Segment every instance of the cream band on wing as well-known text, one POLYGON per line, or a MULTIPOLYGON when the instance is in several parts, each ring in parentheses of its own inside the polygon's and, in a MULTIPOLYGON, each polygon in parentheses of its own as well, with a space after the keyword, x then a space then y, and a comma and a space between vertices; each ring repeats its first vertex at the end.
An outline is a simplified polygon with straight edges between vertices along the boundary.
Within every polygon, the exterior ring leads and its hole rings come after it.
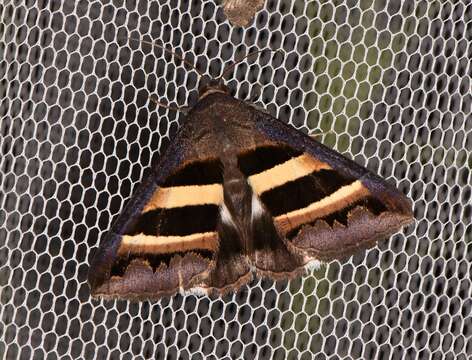
POLYGON ((216 251, 218 244, 218 236, 217 232, 207 232, 203 233, 199 233, 183 236, 157 236, 140 234, 132 236, 128 235, 123 235, 118 252, 119 257, 129 254, 143 253, 148 254, 160 254, 178 252, 183 252, 191 250, 205 250, 216 251))
POLYGON ((160 208, 172 208, 196 205, 214 204, 219 206, 223 201, 223 187, 219 184, 211 184, 209 185, 196 185, 180 186, 164 188, 158 188, 144 208, 142 213, 160 208))
POLYGON ((275 218, 275 222, 278 229, 285 234, 294 229, 304 224, 313 222, 317 219, 324 217, 342 209, 359 200, 369 195, 370 193, 368 189, 364 187, 360 181, 354 181, 353 183, 342 187, 330 195, 318 201, 311 204, 304 208, 299 209, 280 215, 275 218))
POLYGON ((275 166, 263 172, 250 176, 248 180, 253 190, 259 195, 264 192, 289 182, 308 175, 315 171, 318 171, 324 169, 328 170, 332 168, 327 164, 319 161, 306 154, 302 154, 283 163, 275 166))

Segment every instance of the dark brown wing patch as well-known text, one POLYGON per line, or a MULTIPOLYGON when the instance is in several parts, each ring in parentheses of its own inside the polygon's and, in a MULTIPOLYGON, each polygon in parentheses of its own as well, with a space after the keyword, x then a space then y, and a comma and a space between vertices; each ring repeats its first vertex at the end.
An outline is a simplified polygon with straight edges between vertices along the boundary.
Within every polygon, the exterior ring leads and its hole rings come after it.
MULTIPOLYGON (((253 242, 253 246, 251 256, 251 260, 256 269, 259 276, 268 277, 275 279, 290 278, 300 274, 304 271, 305 262, 303 257, 289 249, 290 245, 285 242, 275 227, 273 219, 263 204, 252 205, 258 209, 253 215, 251 221, 251 234, 253 242)), ((258 201, 257 195, 253 194, 253 204, 258 201)))
POLYGON ((211 261, 196 253, 190 252, 182 255, 176 254, 169 258, 168 262, 159 261, 159 265, 154 266, 147 259, 137 258, 132 258, 124 264, 121 271, 113 269, 107 281, 103 282, 92 289, 94 296, 98 296, 106 299, 111 298, 124 298, 132 300, 136 300, 153 299, 168 295, 173 295, 181 289, 190 287, 196 281, 205 276, 211 266, 211 261))
MULTIPOLYGON (((364 216, 357 215, 354 219, 362 219, 372 227, 376 226, 373 220, 388 211, 388 207, 377 197, 373 196, 367 187, 359 180, 345 172, 339 172, 333 166, 316 158, 309 154, 294 150, 284 144, 283 146, 265 147, 253 150, 240 157, 239 166, 248 177, 248 181, 268 212, 272 217, 279 234, 296 247, 311 241, 314 247, 318 247, 316 252, 311 252, 306 248, 302 251, 308 258, 319 259, 325 259, 337 249, 326 247, 331 246, 327 230, 342 232, 344 236, 348 236, 350 227, 354 228, 351 214, 363 208, 364 216), (324 241, 318 242, 317 231, 323 229, 324 241)), ((364 241, 364 246, 373 241, 364 234, 374 233, 375 229, 365 230, 362 236, 357 233, 350 234, 350 238, 345 238, 346 248, 358 248, 362 246, 349 246, 350 241, 364 241)), ((341 246, 341 237, 337 236, 337 247, 341 246)), ((349 253, 338 249, 340 256, 349 253)), ((270 244, 270 239, 265 239, 266 244, 270 244)), ((275 255, 276 251, 272 248, 271 252, 275 255)), ((383 229, 378 233, 385 233, 383 229)), ((394 223, 389 223, 392 228, 394 223)))
POLYGON ((272 215, 276 216, 287 213, 294 210, 303 208, 312 203, 316 202, 333 193, 343 186, 350 184, 354 180, 344 178, 338 175, 335 171, 329 170, 322 170, 286 183, 280 186, 262 193, 261 199, 267 207, 272 215))
POLYGON ((94 284, 93 293, 104 297, 153 298, 191 288, 195 284, 205 278, 214 266, 214 258, 219 245, 219 238, 217 230, 217 224, 219 217, 219 207, 223 201, 222 186, 222 166, 219 160, 210 159, 206 161, 188 162, 179 168, 163 181, 162 186, 156 188, 147 201, 141 205, 141 212, 127 221, 127 226, 119 236, 119 242, 111 268, 108 280, 101 284, 94 284))
POLYGON ((222 175, 222 165, 219 159, 208 159, 210 160, 189 162, 168 177, 162 185, 162 187, 166 187, 190 185, 214 184, 216 183, 221 184, 223 180, 222 175))
POLYGON ((286 234, 303 225, 328 216, 334 216, 339 222, 342 217, 339 212, 342 211, 353 204, 369 197, 370 193, 359 181, 354 181, 353 183, 342 187, 330 194, 315 202, 313 202, 308 205, 295 210, 293 210, 275 217, 275 221, 280 231, 286 234))
MULTIPOLYGON (((293 216, 300 225, 290 225, 291 229, 297 228, 306 222, 317 220, 313 215, 331 216, 340 221, 343 219, 343 214, 339 212, 339 220, 337 217, 340 204, 346 205, 342 200, 353 201, 357 202, 363 199, 366 194, 362 193, 362 196, 351 197, 348 191, 340 192, 341 187, 348 190, 348 186, 356 182, 355 178, 341 174, 326 164, 308 155, 285 146, 259 147, 239 157, 238 165, 249 178, 249 182, 253 189, 269 212, 275 218, 285 218, 289 223, 293 216), (314 211, 316 207, 317 202, 322 207, 322 211, 314 211), (306 208, 305 212, 299 214, 295 212, 306 208), (343 193, 343 197, 339 196, 338 192, 343 193), (330 201, 326 201, 333 195, 330 201)), ((359 195, 362 191, 356 188, 351 191, 359 195)), ((287 233, 284 226, 282 232, 287 233)))
POLYGON ((250 150, 239 155, 238 156, 238 166, 242 173, 247 177, 265 171, 285 162, 302 154, 303 153, 286 146, 262 146, 250 150))
POLYGON ((139 234, 152 235, 171 235, 182 236, 197 233, 201 233, 211 231, 215 231, 218 217, 218 206, 214 205, 202 205, 198 206, 189 206, 167 209, 158 209, 147 212, 141 215, 137 222, 124 235, 135 235, 139 234))
POLYGON ((322 261, 329 261, 333 259, 347 257, 352 255, 361 250, 367 249, 375 245, 377 241, 390 235, 394 229, 411 223, 411 217, 402 214, 385 211, 377 215, 369 211, 366 207, 360 206, 355 206, 352 210, 348 212, 346 225, 340 223, 336 221, 331 225, 323 219, 316 220, 313 224, 305 225, 300 228, 292 238, 292 243, 298 248, 302 250, 309 256, 322 261))
POLYGON ((207 292, 214 294, 223 294, 238 288, 244 284, 249 282, 252 278, 251 270, 242 246, 240 234, 236 228, 220 220, 217 231, 221 240, 219 245, 218 254, 215 260, 215 265, 213 269, 199 286, 207 292))
MULTIPOLYGON (((307 257, 326 261, 351 255, 358 250, 373 246, 375 242, 396 232, 404 225, 413 221, 411 202, 397 189, 370 171, 319 143, 308 136, 265 114, 260 113, 256 115, 256 129, 271 141, 302 151, 307 156, 326 165, 323 170, 316 173, 325 178, 318 178, 314 187, 306 189, 307 193, 313 191, 320 193, 323 197, 302 208, 277 215, 274 220, 280 233, 284 234, 293 246, 302 251, 307 257)), ((300 206, 307 205, 303 201, 300 206)), ((275 208, 280 213, 282 209, 275 208)))

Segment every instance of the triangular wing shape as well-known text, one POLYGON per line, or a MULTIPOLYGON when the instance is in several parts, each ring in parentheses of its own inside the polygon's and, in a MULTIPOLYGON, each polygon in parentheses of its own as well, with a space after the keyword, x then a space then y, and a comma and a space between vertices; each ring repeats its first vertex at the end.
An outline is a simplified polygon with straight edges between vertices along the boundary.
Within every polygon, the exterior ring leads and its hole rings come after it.
POLYGON ((141 184, 101 243, 100 247, 92 262, 89 272, 89 282, 93 296, 108 298, 148 299, 159 297, 190 289, 208 275, 210 271, 215 265, 215 254, 219 246, 218 226, 220 205, 223 201, 223 195, 221 165, 218 159, 212 158, 200 159, 187 144, 191 144, 189 131, 181 131, 174 142, 155 166, 153 172, 141 184))
POLYGON ((240 165, 255 193, 272 216, 279 234, 292 246, 302 254, 313 260, 327 261, 350 256, 359 250, 374 246, 377 241, 387 237, 399 230, 402 226, 413 221, 411 203, 400 191, 370 171, 321 144, 304 134, 262 112, 257 112, 255 129, 273 142, 271 146, 260 147, 249 151, 240 158, 240 165), (271 158, 268 166, 264 158, 271 158))

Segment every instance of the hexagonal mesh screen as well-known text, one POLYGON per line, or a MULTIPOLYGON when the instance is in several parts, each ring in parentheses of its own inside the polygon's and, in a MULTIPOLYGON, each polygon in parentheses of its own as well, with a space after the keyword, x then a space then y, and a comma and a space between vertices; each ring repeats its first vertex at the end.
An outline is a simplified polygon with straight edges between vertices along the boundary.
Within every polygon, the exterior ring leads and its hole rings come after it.
POLYGON ((32 1, 12 1, 0 5, 0 276, 1 290, 0 355, 8 359, 106 358, 115 359, 204 359, 208 358, 309 359, 367 358, 396 359, 464 359, 472 357, 471 283, 472 241, 471 171, 472 167, 471 67, 472 7, 459 1, 335 1, 269 0, 247 29, 233 27, 226 21, 220 1, 32 1), (203 72, 217 77, 224 67, 252 51, 265 48, 284 49, 283 53, 266 52, 243 61, 227 79, 235 97, 258 104, 275 116, 306 132, 320 130, 319 140, 398 185, 414 202, 415 223, 376 247, 341 262, 333 262, 304 277, 288 282, 256 280, 235 294, 216 298, 177 295, 157 302, 91 301, 86 279, 89 262, 100 241, 136 187, 183 121, 181 113, 152 104, 151 95, 175 107, 195 103, 198 75, 171 55, 129 38, 153 40, 184 55, 203 72))

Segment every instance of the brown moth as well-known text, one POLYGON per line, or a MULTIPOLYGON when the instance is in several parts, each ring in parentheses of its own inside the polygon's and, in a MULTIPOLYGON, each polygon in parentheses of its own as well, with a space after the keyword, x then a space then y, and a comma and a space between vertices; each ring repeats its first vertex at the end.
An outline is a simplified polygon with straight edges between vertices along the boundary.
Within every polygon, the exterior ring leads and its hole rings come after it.
POLYGON ((378 240, 388 237, 413 220, 410 201, 397 189, 368 170, 268 114, 231 96, 221 77, 215 80, 204 77, 201 81, 198 101, 189 111, 185 121, 175 138, 137 190, 103 240, 89 270, 89 282, 93 296, 106 298, 155 299, 177 293, 189 293, 219 295, 232 291, 251 281, 254 275, 276 279, 293 278, 324 262, 345 258, 357 252, 375 245, 378 240))
POLYGON ((262 8, 264 4, 264 0, 224 0, 223 8, 226 15, 231 24, 243 27, 247 26, 254 17, 257 11, 258 11, 262 8))

